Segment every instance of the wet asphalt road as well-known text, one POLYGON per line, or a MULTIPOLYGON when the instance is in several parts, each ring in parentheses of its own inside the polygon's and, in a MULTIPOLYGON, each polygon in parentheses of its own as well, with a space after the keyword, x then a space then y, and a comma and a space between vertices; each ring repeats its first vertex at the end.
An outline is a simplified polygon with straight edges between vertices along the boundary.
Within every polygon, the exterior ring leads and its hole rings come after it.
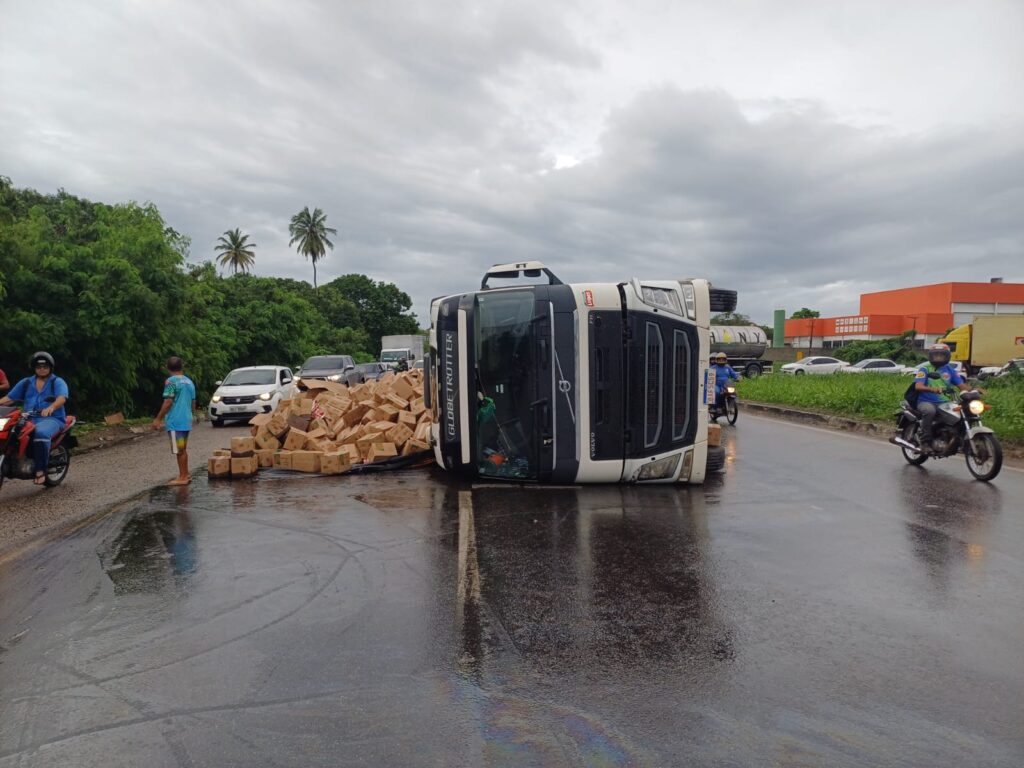
POLYGON ((257 483, 197 483, 189 490, 160 489, 136 505, 0 568, 0 766, 485 766, 581 765, 752 766, 1021 766, 1024 757, 1024 473, 1008 470, 991 486, 970 481, 962 462, 911 468, 886 444, 744 415, 729 436, 728 472, 701 489, 625 488, 527 489, 456 484, 440 473, 336 479, 263 475, 257 483))

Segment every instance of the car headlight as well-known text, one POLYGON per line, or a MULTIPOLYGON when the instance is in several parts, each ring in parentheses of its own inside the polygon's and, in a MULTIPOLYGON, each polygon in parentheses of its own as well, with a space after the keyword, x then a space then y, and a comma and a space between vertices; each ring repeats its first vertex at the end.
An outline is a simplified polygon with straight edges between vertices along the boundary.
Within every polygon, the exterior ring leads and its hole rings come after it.
POLYGON ((975 415, 979 415, 983 413, 985 409, 985 405, 983 401, 979 400, 971 400, 968 407, 971 414, 975 415))
POLYGON ((671 456, 645 464, 640 469, 637 477, 638 481, 646 481, 664 479, 673 476, 678 466, 680 455, 676 454, 671 456))
POLYGON ((214 394, 211 398, 211 402, 216 403, 217 403, 221 402, 222 398, 219 394, 214 394))
POLYGON ((271 400, 273 396, 273 392, 264 392, 259 395, 259 400, 267 401, 271 400))
POLYGON ((0 418, 0 431, 4 431, 7 427, 10 421, 10 418, 0 418))
POLYGON ((330 381, 332 381, 336 382, 340 380, 342 375, 338 374, 334 374, 327 377, 330 381))
POLYGON ((294 384, 297 384, 301 383, 302 379, 301 377, 296 375, 293 380, 294 384))

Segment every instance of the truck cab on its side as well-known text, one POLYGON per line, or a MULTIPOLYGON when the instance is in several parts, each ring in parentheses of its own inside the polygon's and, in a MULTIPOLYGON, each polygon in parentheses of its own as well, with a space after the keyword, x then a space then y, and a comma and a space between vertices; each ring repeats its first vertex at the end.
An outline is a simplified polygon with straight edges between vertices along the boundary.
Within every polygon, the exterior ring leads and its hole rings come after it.
POLYGON ((698 482, 724 464, 724 451, 707 446, 708 402, 715 395, 708 368, 710 314, 735 309, 736 292, 713 289, 706 280, 630 280, 617 283, 565 284, 538 261, 494 266, 484 277, 480 290, 447 296, 432 301, 426 388, 435 419, 433 436, 437 461, 442 467, 477 477, 545 483, 636 482, 698 482), (491 279, 547 278, 547 284, 489 287, 491 279))

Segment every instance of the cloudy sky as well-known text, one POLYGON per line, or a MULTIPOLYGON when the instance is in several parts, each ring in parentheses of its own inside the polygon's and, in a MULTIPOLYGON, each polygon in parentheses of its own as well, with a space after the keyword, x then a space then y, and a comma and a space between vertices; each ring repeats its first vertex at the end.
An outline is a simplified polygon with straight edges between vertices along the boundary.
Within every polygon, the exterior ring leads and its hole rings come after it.
POLYGON ((192 236, 192 260, 207 259, 220 232, 239 226, 257 241, 257 273, 311 278, 311 269, 287 244, 287 219, 304 205, 323 207, 340 236, 320 271, 321 281, 353 270, 397 283, 411 294, 422 319, 431 296, 474 287, 487 264, 538 257, 568 281, 703 276, 740 291, 740 309, 765 322, 774 308, 818 307, 828 314, 854 312, 861 291, 956 279, 1024 278, 1024 4, 1015 0, 746 1, 590 0, 576 3, 353 0, 310 2, 155 0, 0 0, 0 171, 20 186, 71 192, 102 201, 153 201, 173 227, 192 236))

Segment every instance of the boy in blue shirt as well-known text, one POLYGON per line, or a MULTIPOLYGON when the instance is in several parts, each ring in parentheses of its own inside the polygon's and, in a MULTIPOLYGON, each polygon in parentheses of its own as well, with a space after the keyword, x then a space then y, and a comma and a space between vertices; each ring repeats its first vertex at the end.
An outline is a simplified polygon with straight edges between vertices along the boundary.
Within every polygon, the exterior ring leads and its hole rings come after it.
POLYGON ((187 485, 190 481, 188 462, 187 445, 192 426, 193 404, 196 398, 195 386, 191 379, 183 374, 183 360, 179 357, 173 356, 168 359, 167 366, 169 376, 165 382, 163 394, 164 400, 160 410, 152 424, 154 430, 159 430, 166 415, 166 430, 170 437, 172 453, 176 456, 179 476, 167 484, 174 486, 187 485))

